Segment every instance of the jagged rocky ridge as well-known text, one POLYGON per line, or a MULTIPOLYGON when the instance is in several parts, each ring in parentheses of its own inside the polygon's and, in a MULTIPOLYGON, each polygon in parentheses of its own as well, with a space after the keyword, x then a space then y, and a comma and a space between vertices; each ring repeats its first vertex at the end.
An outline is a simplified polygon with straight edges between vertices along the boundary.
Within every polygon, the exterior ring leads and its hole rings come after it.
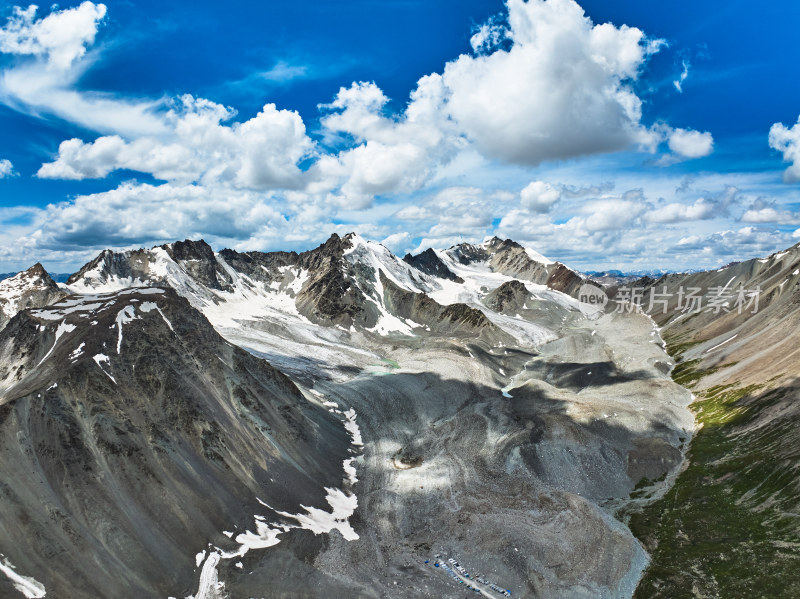
MULTIPOLYGON (((49 422, 59 401, 50 401, 48 364, 64 364, 65 377, 74 371, 65 342, 96 337, 110 346, 109 360, 82 357, 82 382, 67 399, 77 406, 101 403, 108 426, 125 432, 132 445, 149 456, 155 442, 127 421, 133 405, 155 420, 159 410, 148 411, 154 390, 137 379, 125 345, 137 331, 161 342, 184 312, 186 339, 153 356, 139 346, 162 369, 179 369, 184 402, 191 403, 198 387, 219 405, 229 406, 233 345, 248 350, 240 358, 286 373, 293 383, 280 395, 309 438, 286 436, 277 443, 285 453, 303 446, 303 458, 263 464, 274 445, 262 429, 280 427, 282 412, 260 415, 261 430, 228 407, 216 438, 233 464, 223 483, 240 504, 199 502, 195 512, 176 499, 161 515, 184 527, 199 518, 198 531, 167 556, 174 570, 147 575, 150 546, 133 544, 136 559, 122 560, 89 544, 75 550, 75 562, 98 556, 112 578, 185 597, 188 579, 199 585, 195 597, 217 597, 217 578, 232 596, 309 597, 451 597, 458 584, 423 562, 440 552, 488 574, 519 596, 631 596, 647 557, 625 526, 611 516, 641 481, 674 477, 692 430, 688 393, 668 379, 670 362, 648 317, 598 310, 575 300, 581 276, 509 240, 424 252, 419 259, 400 260, 383 247, 354 235, 333 237, 308 253, 212 251, 204 242, 178 242, 143 251, 104 252, 69 279, 65 289, 74 295, 43 330, 34 310, 19 314, 3 333, 5 409, 38 405, 49 422), (304 504, 326 509, 326 488, 347 488, 352 480, 350 467, 358 471, 356 512, 339 526, 283 531, 270 547, 236 554, 238 534, 258 516, 272 535, 279 526, 303 521, 282 514, 302 514, 304 504), (163 319, 156 309, 117 327, 117 316, 128 307, 125 297, 146 292, 165 301, 163 319), (114 319, 95 326, 80 306, 110 302, 114 319), (346 414, 358 419, 364 451, 346 448, 356 438, 346 414), (196 347, 195 326, 208 336, 208 351, 196 347), (244 472, 253 462, 262 464, 264 476, 244 472), (213 552, 194 560, 210 542, 213 552), (120 379, 127 393, 114 393, 120 379)), ((76 576, 70 587, 58 568, 51 577, 41 546, 20 541, 24 528, 14 528, 0 548, 23 573, 34 577, 57 596, 61 589, 93 588, 94 581, 76 576)), ((183 437, 202 467, 197 479, 220 477, 202 441, 177 428, 173 444, 183 437)), ((121 486, 116 501, 136 511, 142 498, 121 486)), ((0 424, 9 447, 23 420, 4 418, 0 424)), ((39 478, 13 469, 23 488, 36 488, 39 478)), ((109 508, 108 522, 119 528, 130 514, 109 508)), ((64 518, 85 521, 79 506, 64 504, 64 518)), ((142 354, 134 363, 138 373, 147 361, 142 354)), ((215 411, 198 419, 216 421, 215 411)), ((68 493, 53 481, 54 493, 68 493)))
POLYGON ((473 265, 482 262, 493 272, 544 286, 573 295, 583 280, 577 273, 558 263, 553 263, 509 240, 504 241, 494 238, 480 246, 462 244, 444 252, 428 250, 417 256, 407 256, 402 262, 382 246, 367 242, 352 233, 342 238, 335 234, 317 249, 298 254, 294 252, 256 252, 240 253, 226 248, 217 257, 205 242, 178 242, 155 248, 122 253, 104 252, 68 280, 67 286, 77 291, 116 288, 137 284, 169 285, 174 283, 177 265, 185 279, 204 296, 202 291, 233 292, 236 286, 234 280, 244 275, 243 285, 252 288, 260 283, 272 290, 290 289, 299 312, 314 323, 347 326, 355 324, 367 330, 376 326, 385 300, 379 270, 402 290, 429 293, 442 288, 441 281, 461 284, 465 282, 447 264, 473 265))

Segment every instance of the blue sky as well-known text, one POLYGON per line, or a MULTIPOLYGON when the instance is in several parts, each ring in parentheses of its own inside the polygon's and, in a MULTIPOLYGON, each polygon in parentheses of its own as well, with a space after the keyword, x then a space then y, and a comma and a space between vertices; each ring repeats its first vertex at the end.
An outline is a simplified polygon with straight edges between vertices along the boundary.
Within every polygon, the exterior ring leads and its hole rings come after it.
POLYGON ((796 75, 799 4, 785 1, 760 6, 734 1, 644 3, 631 0, 439 0, 353 0, 342 2, 66 2, 50 8, 0 2, 0 272, 20 269, 40 260, 52 271, 72 271, 102 249, 147 246, 186 237, 204 238, 218 249, 307 249, 336 232, 356 230, 399 253, 498 236, 513 238, 580 269, 705 268, 775 251, 800 241, 800 80, 796 75))

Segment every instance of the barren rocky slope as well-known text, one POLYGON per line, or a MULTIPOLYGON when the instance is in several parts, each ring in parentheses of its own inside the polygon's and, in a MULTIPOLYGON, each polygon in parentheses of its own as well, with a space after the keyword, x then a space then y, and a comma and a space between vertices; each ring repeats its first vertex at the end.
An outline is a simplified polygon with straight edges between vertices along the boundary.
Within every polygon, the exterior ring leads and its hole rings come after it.
POLYGON ((46 308, 19 313, 0 335, 0 471, 0 550, 20 571, 36 578, 53 597, 167 597, 196 587, 195 556, 209 542, 228 541, 221 532, 235 526, 250 527, 260 499, 284 510, 297 511, 299 504, 326 506, 324 486, 341 488, 349 439, 339 419, 305 399, 289 379, 258 359, 222 340, 204 318, 171 290, 143 288, 90 297, 70 297, 46 308))

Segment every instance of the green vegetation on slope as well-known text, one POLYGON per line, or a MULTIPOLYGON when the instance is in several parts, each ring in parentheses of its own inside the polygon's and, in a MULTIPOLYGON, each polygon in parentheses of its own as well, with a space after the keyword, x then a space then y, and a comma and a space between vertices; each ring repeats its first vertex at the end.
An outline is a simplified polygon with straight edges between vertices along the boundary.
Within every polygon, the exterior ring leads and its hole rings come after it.
MULTIPOLYGON (((661 499, 630 516, 629 526, 653 558, 635 594, 636 599, 653 598, 677 599, 701 597, 740 598, 800 598, 800 518, 798 486, 800 461, 800 425, 790 419, 773 418, 766 426, 750 427, 764 410, 772 408, 793 390, 778 389, 763 393, 758 387, 738 388, 728 385, 701 391, 692 407, 701 428, 691 442, 686 469, 680 474, 673 488, 661 499)), ((697 370, 700 361, 682 362, 673 372, 674 380, 690 388, 710 372, 697 370)), ((686 346, 670 353, 680 355, 686 346)))

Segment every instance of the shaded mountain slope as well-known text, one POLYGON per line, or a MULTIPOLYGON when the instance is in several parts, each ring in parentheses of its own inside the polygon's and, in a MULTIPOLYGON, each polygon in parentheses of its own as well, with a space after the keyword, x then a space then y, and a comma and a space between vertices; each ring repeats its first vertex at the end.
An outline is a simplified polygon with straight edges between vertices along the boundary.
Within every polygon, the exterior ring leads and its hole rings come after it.
POLYGON ((433 249, 430 248, 414 256, 408 252, 403 260, 420 271, 430 275, 445 279, 448 279, 461 284, 464 280, 454 274, 444 263, 439 257, 433 249))
POLYGON ((497 312, 510 313, 518 313, 526 307, 531 295, 523 283, 517 280, 513 280, 503 284, 486 295, 484 299, 484 303, 493 310, 497 312))
POLYGON ((0 335, 0 469, 0 550, 19 570, 43 583, 50 597, 130 597, 183 596, 196 587, 195 555, 209 544, 229 542, 221 531, 252 526, 252 515, 262 507, 257 497, 278 509, 297 512, 299 504, 325 506, 325 486, 340 488, 349 439, 340 420, 323 408, 308 402, 290 380, 267 364, 223 340, 196 310, 170 290, 145 288, 92 297, 71 297, 47 308, 19 313, 0 335))

